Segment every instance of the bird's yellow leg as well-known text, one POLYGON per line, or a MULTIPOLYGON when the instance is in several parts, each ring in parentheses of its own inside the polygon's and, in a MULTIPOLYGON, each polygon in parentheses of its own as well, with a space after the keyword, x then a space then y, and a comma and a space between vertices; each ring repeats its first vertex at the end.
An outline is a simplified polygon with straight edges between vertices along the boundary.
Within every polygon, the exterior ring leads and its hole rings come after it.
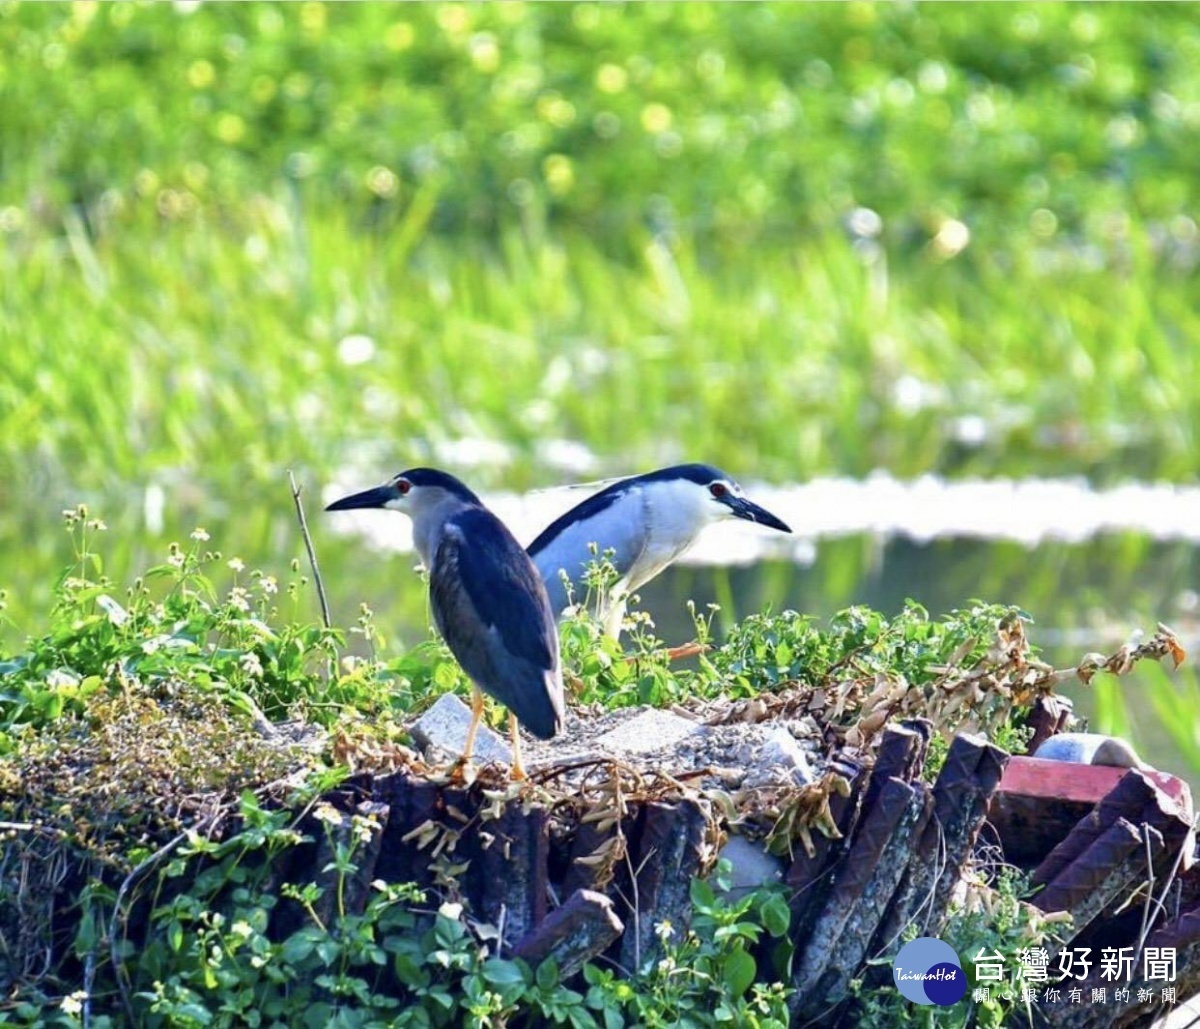
POLYGON ((510 711, 508 716, 511 735, 513 756, 512 779, 517 780, 527 780, 527 775, 523 767, 521 756, 519 731, 516 716, 510 711))
POLYGON ((467 734, 461 760, 464 763, 470 762, 479 725, 483 715, 485 699, 483 694, 472 682, 472 719, 467 734))

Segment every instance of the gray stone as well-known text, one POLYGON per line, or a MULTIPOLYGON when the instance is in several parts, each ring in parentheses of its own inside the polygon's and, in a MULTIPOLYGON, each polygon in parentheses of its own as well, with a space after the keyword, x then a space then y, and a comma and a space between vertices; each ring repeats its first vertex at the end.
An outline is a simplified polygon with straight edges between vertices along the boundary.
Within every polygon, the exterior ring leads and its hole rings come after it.
POLYGON ((731 835, 718 854, 718 859, 727 859, 731 864, 729 897, 734 900, 759 887, 781 882, 785 871, 785 864, 782 859, 768 853, 762 843, 749 840, 739 835, 731 835))
POLYGON ((707 732, 707 726, 664 710, 648 709, 595 740, 593 745, 596 749, 609 752, 616 751, 628 754, 647 754, 675 746, 684 739, 707 732))
MULTIPOLYGON (((423 749, 434 747, 456 757, 462 754, 471 719, 471 709, 456 695, 444 694, 410 728, 413 739, 423 749)), ((476 735, 473 759, 478 764, 498 763, 511 764, 512 756, 508 743, 485 725, 481 724, 476 735)))
POLYGON ((776 725, 770 732, 759 749, 754 767, 749 770, 743 785, 749 788, 789 781, 797 785, 809 785, 816 779, 805 751, 785 727, 776 725))
POLYGON ((1144 769, 1148 767, 1139 758, 1129 742, 1118 738, 1096 733, 1072 733, 1055 734, 1042 742, 1033 756, 1037 758, 1075 763, 1144 769))

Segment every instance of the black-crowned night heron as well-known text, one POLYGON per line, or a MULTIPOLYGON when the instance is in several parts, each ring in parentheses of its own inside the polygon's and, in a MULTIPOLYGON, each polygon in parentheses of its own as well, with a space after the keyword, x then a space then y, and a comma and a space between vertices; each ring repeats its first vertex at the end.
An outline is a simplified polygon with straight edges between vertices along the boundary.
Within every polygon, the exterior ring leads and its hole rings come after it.
POLYGON ((326 511, 384 507, 412 517, 414 545, 429 574, 431 608, 436 627, 473 684, 472 716, 462 760, 469 761, 484 705, 483 690, 508 707, 514 754, 513 777, 523 779, 517 721, 542 740, 552 738, 563 726, 564 704, 556 621, 536 567, 509 531, 462 482, 444 472, 423 467, 402 472, 385 484, 335 501, 326 511))
POLYGON ((562 575, 569 577, 578 600, 582 599, 581 584, 589 564, 607 550, 620 579, 601 600, 599 613, 610 636, 619 635, 628 595, 656 576, 689 548, 706 525, 730 518, 745 519, 789 534, 792 530, 780 519, 746 498, 740 486, 721 470, 705 464, 682 464, 615 482, 577 505, 548 526, 527 548, 545 584, 553 611, 559 615, 571 602, 562 575))

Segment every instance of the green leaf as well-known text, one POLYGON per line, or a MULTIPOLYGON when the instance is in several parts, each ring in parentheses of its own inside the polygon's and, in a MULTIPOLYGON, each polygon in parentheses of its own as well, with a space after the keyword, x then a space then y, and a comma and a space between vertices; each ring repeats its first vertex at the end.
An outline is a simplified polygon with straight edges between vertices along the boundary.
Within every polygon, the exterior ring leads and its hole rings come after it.
POLYGON ((516 962, 495 958, 490 958, 482 965, 482 975, 487 982, 496 986, 506 986, 525 983, 526 979, 520 967, 516 962))
POLYGON ((316 942, 303 930, 289 937, 283 944, 281 948, 281 957, 287 964, 298 964, 304 961, 313 951, 316 942))
POLYGON ((754 958, 744 950, 735 950, 726 957, 723 970, 725 982, 730 992, 737 997, 742 996, 754 981, 756 974, 756 964, 754 958))
POLYGON ((46 719, 50 720, 57 719, 62 713, 64 702, 62 694, 55 691, 48 691, 41 694, 35 701, 35 705, 46 719))
POLYGON ((790 910, 784 898, 778 894, 772 894, 763 904, 760 912, 762 923, 772 937, 778 938, 786 935, 790 922, 790 910))
POLYGON ((548 958, 539 965, 536 975, 536 981, 539 988, 545 991, 553 990, 559 983, 559 973, 556 962, 552 958, 548 958))
POLYGON ((693 906, 699 909, 711 909, 716 901, 713 889, 706 881, 699 879, 693 879, 690 889, 690 895, 693 906))

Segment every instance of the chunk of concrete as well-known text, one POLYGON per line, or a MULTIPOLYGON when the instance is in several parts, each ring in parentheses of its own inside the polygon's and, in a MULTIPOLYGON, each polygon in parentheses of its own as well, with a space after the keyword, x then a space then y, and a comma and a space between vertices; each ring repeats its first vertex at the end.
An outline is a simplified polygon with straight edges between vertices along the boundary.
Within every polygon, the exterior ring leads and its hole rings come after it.
POLYGON ((731 835, 718 854, 718 859, 727 859, 730 863, 728 895, 733 901, 758 888, 782 882, 786 866, 782 859, 767 852, 763 843, 752 841, 740 835, 731 835))
POLYGON ((782 781, 789 781, 797 785, 808 785, 816 781, 807 754, 788 730, 782 726, 775 726, 759 748, 754 768, 750 769, 743 783, 743 787, 752 788, 782 781))
MULTIPOLYGON (((413 739, 422 749, 437 748, 457 757, 462 754, 471 720, 471 709, 456 695, 444 694, 409 728, 413 739)), ((473 759, 480 764, 496 763, 512 764, 511 749, 505 740, 485 725, 480 724, 473 749, 473 759)))
POLYGON ((1068 732, 1049 737, 1040 744, 1033 756, 1042 759, 1113 767, 1147 769, 1128 741, 1114 737, 1096 733, 1068 732))
POLYGON ((686 738, 707 732, 707 726, 667 711, 656 709, 647 709, 593 741, 593 746, 602 751, 630 754, 644 754, 651 753, 676 745, 686 738))

